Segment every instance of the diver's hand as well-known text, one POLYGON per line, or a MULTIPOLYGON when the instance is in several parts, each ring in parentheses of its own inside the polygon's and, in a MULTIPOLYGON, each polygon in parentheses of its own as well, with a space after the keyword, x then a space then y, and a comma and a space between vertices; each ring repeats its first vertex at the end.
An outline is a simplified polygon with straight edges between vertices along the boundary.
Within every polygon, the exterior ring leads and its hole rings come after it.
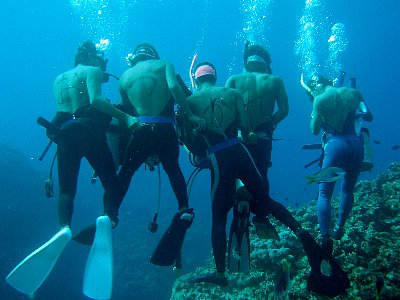
POLYGON ((193 114, 190 118, 189 116, 189 120, 197 125, 196 128, 196 130, 200 132, 204 131, 206 127, 206 123, 205 119, 199 117, 194 115, 193 114))
POLYGON ((242 139, 243 143, 249 145, 253 145, 257 144, 258 140, 258 137, 256 133, 252 132, 251 131, 248 135, 244 134, 242 135, 242 139))
POLYGON ((127 123, 128 128, 129 128, 133 131, 137 131, 141 129, 142 128, 142 124, 141 123, 136 117, 128 116, 127 120, 126 124, 127 123))

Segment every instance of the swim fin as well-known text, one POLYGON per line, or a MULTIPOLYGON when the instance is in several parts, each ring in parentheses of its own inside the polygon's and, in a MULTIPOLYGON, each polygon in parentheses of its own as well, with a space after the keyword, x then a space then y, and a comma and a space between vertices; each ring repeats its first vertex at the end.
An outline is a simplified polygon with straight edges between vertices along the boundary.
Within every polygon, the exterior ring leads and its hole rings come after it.
POLYGON ((94 223, 84 228, 76 234, 73 238, 73 240, 77 242, 82 244, 91 246, 93 244, 95 236, 96 230, 96 224, 94 223))
POLYGON ((83 293, 87 296, 94 299, 110 299, 112 294, 113 276, 113 266, 112 229, 111 222, 108 216, 101 216, 97 218, 96 225, 96 232, 94 240, 87 262, 84 276, 83 289, 83 293))
POLYGON ((249 228, 249 218, 250 214, 249 207, 249 202, 245 198, 241 198, 240 200, 234 208, 233 213, 233 217, 230 229, 229 239, 228 246, 228 269, 232 272, 250 272, 250 251, 249 228))
POLYGON ((64 227, 48 241, 29 255, 20 263, 13 270, 6 278, 7 283, 24 294, 33 295, 37 289, 41 286, 52 270, 60 255, 65 247, 71 239, 71 232, 70 228, 64 227))
POLYGON ((307 285, 307 289, 313 292, 331 297, 335 297, 345 292, 345 291, 350 285, 350 281, 346 273, 339 265, 333 256, 320 247, 312 237, 309 232, 303 229, 299 229, 296 234, 302 243, 311 267, 311 272, 308 279, 307 285))
POLYGON ((150 262, 156 265, 163 266, 169 266, 173 265, 175 261, 179 258, 185 235, 187 230, 191 225, 193 221, 194 216, 193 209, 189 209, 181 213, 177 213, 174 217, 169 227, 162 237, 154 252, 150 258, 150 262))

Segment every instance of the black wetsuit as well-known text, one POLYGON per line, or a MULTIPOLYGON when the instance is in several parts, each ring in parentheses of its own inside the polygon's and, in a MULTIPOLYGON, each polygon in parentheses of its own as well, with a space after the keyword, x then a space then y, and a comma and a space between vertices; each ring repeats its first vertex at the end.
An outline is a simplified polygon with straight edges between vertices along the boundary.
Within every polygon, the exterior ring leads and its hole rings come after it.
POLYGON ((271 158, 272 147, 273 131, 273 125, 269 122, 259 125, 254 132, 257 134, 258 138, 257 144, 251 145, 246 145, 250 152, 256 165, 260 172, 262 176, 268 185, 269 189, 269 182, 267 174, 268 170, 272 165, 271 158))
MULTIPOLYGON (((267 193, 269 196, 269 189, 268 168, 272 165, 271 160, 272 145, 273 133, 273 125, 270 123, 265 123, 259 126, 258 126, 255 132, 259 138, 257 143, 254 145, 246 145, 258 169, 266 184, 267 188, 267 193)), ((270 201, 269 209, 269 213, 293 231, 295 231, 300 225, 294 218, 290 212, 285 208, 285 206, 269 197, 270 201)), ((256 212, 250 211, 256 214, 256 212)))
POLYGON ((87 105, 77 110, 73 115, 65 112, 58 112, 52 122, 62 129, 61 134, 55 136, 51 136, 57 144, 58 173, 59 185, 59 195, 58 206, 59 222, 61 226, 70 225, 74 207, 74 200, 76 193, 78 176, 80 167, 81 159, 85 157, 98 175, 105 191, 104 198, 104 205, 106 215, 111 204, 107 201, 114 201, 120 198, 121 191, 119 183, 117 178, 115 165, 106 138, 106 130, 110 122, 111 117, 87 105))
POLYGON ((174 123, 174 101, 172 97, 170 101, 166 106, 160 116, 139 116, 133 106, 124 109, 124 111, 136 117, 141 121, 142 125, 141 129, 133 133, 127 148, 125 157, 118 175, 122 190, 122 196, 113 209, 116 215, 118 210, 129 187, 133 175, 149 156, 157 155, 167 175, 178 202, 179 208, 188 207, 188 201, 185 178, 179 165, 179 145, 174 123))
POLYGON ((240 179, 255 200, 250 205, 250 211, 260 217, 266 217, 272 210, 278 212, 274 216, 280 220, 286 220, 291 230, 295 231, 300 225, 287 210, 280 210, 276 208, 282 205, 274 201, 269 197, 267 185, 256 166, 248 149, 235 138, 236 130, 229 130, 225 134, 229 141, 228 141, 221 135, 206 133, 204 135, 209 145, 217 146, 220 149, 214 152, 210 151, 209 155, 211 163, 211 187, 212 209, 212 243, 217 272, 225 272, 226 236, 226 227, 228 211, 234 206, 233 197, 236 191, 236 179, 240 179))

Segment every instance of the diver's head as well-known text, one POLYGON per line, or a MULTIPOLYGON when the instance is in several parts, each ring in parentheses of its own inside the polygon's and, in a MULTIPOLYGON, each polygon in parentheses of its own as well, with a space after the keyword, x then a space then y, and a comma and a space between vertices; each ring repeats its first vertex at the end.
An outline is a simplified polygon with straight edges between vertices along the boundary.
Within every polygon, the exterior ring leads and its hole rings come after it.
POLYGON ((314 75, 311 80, 308 81, 307 84, 309 91, 306 90, 308 94, 312 97, 315 97, 323 93, 325 90, 327 86, 333 86, 333 82, 324 77, 320 75, 314 75))
POLYGON ((194 72, 192 75, 197 86, 198 86, 204 83, 208 83, 214 85, 216 84, 217 78, 217 74, 216 69, 213 64, 212 64, 208 62, 203 62, 201 63, 200 63, 195 67, 194 72))
POLYGON ((244 66, 247 72, 256 72, 272 74, 272 71, 270 67, 271 62, 271 58, 269 52, 265 48, 258 44, 249 45, 249 42, 246 42, 244 53, 244 66))
POLYGON ((160 59, 160 58, 155 48, 151 44, 147 43, 142 43, 138 45, 137 46, 133 53, 128 54, 126 58, 127 61, 129 66, 132 67, 138 63, 138 62, 143 61, 154 59, 160 59))
POLYGON ((98 49, 97 50, 96 44, 89 40, 86 40, 79 48, 78 46, 78 51, 76 55, 75 56, 75 67, 79 64, 90 66, 99 67, 104 73, 106 70, 108 60, 104 58, 104 52, 98 49))

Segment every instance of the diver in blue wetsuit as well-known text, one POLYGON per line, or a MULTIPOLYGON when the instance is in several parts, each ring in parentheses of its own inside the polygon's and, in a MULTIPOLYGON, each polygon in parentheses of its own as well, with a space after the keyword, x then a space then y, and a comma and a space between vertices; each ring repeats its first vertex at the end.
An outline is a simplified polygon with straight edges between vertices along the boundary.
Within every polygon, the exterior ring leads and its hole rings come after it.
POLYGON ((319 195, 317 207, 318 220, 320 227, 320 233, 322 237, 322 245, 325 250, 332 253, 333 247, 332 238, 339 240, 344 234, 344 225, 351 211, 354 199, 354 190, 356 182, 360 173, 364 155, 362 141, 359 135, 359 125, 360 119, 371 122, 373 118, 372 114, 363 101, 363 98, 360 92, 354 89, 346 87, 333 87, 331 82, 322 76, 312 78, 308 85, 309 89, 308 91, 313 100, 313 107, 310 126, 312 133, 316 135, 320 133, 321 129, 325 132, 323 140, 324 142, 324 155, 322 168, 333 167, 340 167, 346 172, 342 184, 342 194, 339 207, 339 211, 337 223, 333 230, 330 230, 331 216, 331 208, 330 204, 335 184, 335 182, 321 182, 319 185, 319 195))

